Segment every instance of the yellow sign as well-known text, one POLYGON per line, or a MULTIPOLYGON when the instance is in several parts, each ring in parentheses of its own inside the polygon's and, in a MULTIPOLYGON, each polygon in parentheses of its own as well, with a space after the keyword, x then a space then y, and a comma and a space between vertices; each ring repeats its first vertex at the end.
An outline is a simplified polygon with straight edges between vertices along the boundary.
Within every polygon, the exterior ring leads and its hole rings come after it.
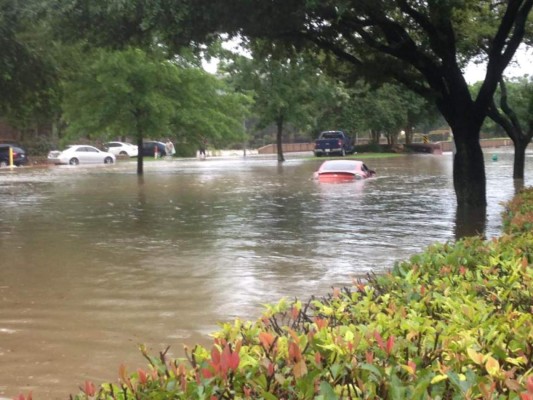
POLYGON ((429 144, 429 140, 427 135, 423 135, 423 143, 427 144, 428 142, 429 144))

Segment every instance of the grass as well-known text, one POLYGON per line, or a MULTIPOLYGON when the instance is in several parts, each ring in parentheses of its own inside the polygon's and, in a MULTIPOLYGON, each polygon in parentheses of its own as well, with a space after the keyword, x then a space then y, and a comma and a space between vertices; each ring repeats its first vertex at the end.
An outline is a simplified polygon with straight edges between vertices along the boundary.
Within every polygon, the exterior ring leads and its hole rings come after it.
POLYGON ((341 157, 340 156, 318 157, 314 156, 306 157, 306 159, 326 160, 335 159, 352 159, 361 160, 372 159, 395 158, 405 156, 405 154, 393 153, 357 153, 341 157))

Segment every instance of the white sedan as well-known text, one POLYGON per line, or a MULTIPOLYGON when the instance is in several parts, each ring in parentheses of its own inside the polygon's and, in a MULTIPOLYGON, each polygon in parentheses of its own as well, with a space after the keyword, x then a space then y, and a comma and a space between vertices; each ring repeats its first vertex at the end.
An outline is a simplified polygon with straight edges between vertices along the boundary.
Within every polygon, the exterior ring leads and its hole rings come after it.
POLYGON ((117 156, 121 156, 136 157, 138 154, 138 146, 128 143, 115 141, 111 141, 104 144, 104 148, 109 152, 114 154, 117 156))
POLYGON ((51 151, 48 155, 48 160, 56 164, 68 164, 72 165, 85 164, 96 164, 100 163, 109 164, 113 164, 116 160, 116 156, 111 153, 102 151, 93 146, 85 145, 72 145, 62 151, 51 151))

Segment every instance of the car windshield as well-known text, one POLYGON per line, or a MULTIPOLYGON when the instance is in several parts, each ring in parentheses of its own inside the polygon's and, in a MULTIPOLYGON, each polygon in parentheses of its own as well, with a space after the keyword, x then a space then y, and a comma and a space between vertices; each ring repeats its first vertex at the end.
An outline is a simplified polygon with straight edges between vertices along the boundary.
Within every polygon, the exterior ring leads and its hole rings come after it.
POLYGON ((339 133, 335 132, 329 132, 331 133, 327 133, 323 134, 323 138, 330 139, 336 139, 340 137, 341 135, 339 133))
POLYGON ((322 167, 323 172, 324 171, 352 171, 356 169, 357 169, 357 163, 347 161, 345 162, 325 163, 322 167))
POLYGON ((8 145, 6 146, 2 145, 1 147, 0 145, 0 151, 4 152, 8 152, 11 147, 13 150, 13 152, 20 152, 22 151, 21 148, 12 145, 8 145))

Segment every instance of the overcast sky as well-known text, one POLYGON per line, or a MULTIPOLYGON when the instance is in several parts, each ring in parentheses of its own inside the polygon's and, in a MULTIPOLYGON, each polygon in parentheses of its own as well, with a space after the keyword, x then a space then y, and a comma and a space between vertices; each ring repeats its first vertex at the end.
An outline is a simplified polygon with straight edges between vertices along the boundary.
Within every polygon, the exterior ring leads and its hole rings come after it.
MULTIPOLYGON (((517 52, 513 60, 506 70, 504 74, 507 78, 527 75, 525 74, 533 75, 533 49, 526 50, 524 46, 521 46, 517 52)), ((473 84, 484 79, 486 68, 484 64, 477 65, 473 64, 467 67, 464 74, 466 79, 469 84, 473 84)), ((204 62, 204 69, 211 73, 216 73, 217 67, 217 60, 215 59, 208 63, 204 62)))
MULTIPOLYGON (((521 46, 515 55, 515 57, 503 74, 508 78, 526 75, 526 74, 533 75, 533 49, 526 50, 525 46, 521 46)), ((465 71, 465 78, 470 85, 477 82, 483 80, 486 72, 486 67, 484 64, 478 65, 471 64, 465 71)))

